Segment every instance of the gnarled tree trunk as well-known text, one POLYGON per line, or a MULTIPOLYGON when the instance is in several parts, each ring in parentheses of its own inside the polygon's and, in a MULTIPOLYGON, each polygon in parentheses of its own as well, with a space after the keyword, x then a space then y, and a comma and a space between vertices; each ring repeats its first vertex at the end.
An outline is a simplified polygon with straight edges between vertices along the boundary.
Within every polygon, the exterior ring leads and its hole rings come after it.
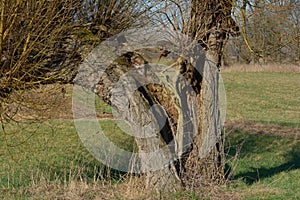
POLYGON ((192 189, 207 182, 216 181, 222 181, 224 177, 224 153, 221 135, 222 122, 219 104, 219 70, 223 45, 229 33, 237 28, 230 16, 232 1, 193 0, 191 6, 191 14, 189 26, 184 28, 183 33, 195 40, 206 50, 206 58, 203 57, 203 53, 199 47, 192 48, 193 60, 180 55, 172 67, 176 73, 171 74, 164 74, 160 78, 157 73, 148 73, 147 69, 155 68, 144 59, 142 55, 134 51, 126 53, 119 57, 106 69, 99 82, 93 87, 96 94, 109 103, 116 109, 120 117, 129 123, 139 149, 139 153, 132 161, 130 168, 134 172, 146 173, 146 187, 160 191, 176 191, 183 187, 192 189), (138 69, 142 67, 144 70, 143 74, 138 69), (132 76, 127 74, 133 72, 132 76))

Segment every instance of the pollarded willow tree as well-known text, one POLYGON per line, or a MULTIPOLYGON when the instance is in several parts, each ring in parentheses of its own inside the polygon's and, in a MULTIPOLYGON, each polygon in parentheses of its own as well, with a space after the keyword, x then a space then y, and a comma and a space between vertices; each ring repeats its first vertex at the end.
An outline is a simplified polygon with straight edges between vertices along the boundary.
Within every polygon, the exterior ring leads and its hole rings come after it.
MULTIPOLYGON (((52 108, 50 104, 45 107, 45 103, 49 97, 45 94, 45 99, 37 99, 30 97, 26 97, 25 92, 31 89, 39 89, 43 85, 58 83, 72 83, 77 73, 77 68, 89 51, 106 38, 118 33, 136 23, 137 19, 144 14, 147 8, 136 10, 138 0, 130 1, 126 0, 116 1, 80 0, 56 0, 50 1, 46 0, 36 1, 10 0, 1 0, 0 3, 0 107, 0 119, 1 123, 9 122, 15 118, 20 107, 24 107, 43 112, 52 108)), ((55 95, 61 88, 53 89, 49 95, 55 95)), ((37 121, 42 116, 36 116, 37 121)))
POLYGON ((38 88, 42 84, 61 82, 64 75, 73 70, 70 66, 81 61, 80 56, 76 50, 77 46, 71 43, 69 34, 75 26, 72 23, 74 16, 74 9, 79 3, 67 0, 60 1, 56 0, 52 1, 34 1, 12 0, 1 0, 0 3, 0 104, 0 122, 3 128, 3 124, 12 120, 15 116, 21 106, 38 110, 46 110, 43 105, 38 105, 35 98, 24 95, 24 91, 29 88, 38 88))
MULTIPOLYGON (((169 0, 155 5, 149 18, 151 26, 157 26, 159 29, 139 29, 123 33, 105 42, 91 53, 82 65, 76 78, 75 82, 78 86, 91 89, 114 108, 119 119, 121 118, 128 123, 138 148, 138 154, 117 153, 117 148, 109 145, 109 141, 103 140, 104 136, 98 131, 94 135, 89 132, 91 125, 81 127, 82 120, 78 122, 78 132, 85 132, 81 136, 89 150, 101 160, 109 161, 108 164, 116 168, 146 175, 145 183, 146 187, 160 191, 176 191, 183 187, 193 188, 210 181, 222 182, 224 178, 224 151, 221 133, 222 125, 219 92, 219 68, 221 63, 223 47, 229 35, 237 35, 239 29, 231 17, 232 1, 228 0, 215 1, 211 0, 173 1, 169 0), (155 46, 161 48, 161 56, 172 54, 177 57, 170 66, 162 66, 151 62, 146 58, 148 49, 155 46), (104 154, 99 156, 99 151, 108 148, 112 148, 104 154), (130 161, 130 165, 122 162, 127 156, 130 161), (115 163, 124 166, 118 168, 115 163), (116 153, 109 157, 109 152, 116 153), (101 143, 96 143, 98 138, 101 143)), ((73 97, 75 118, 85 118, 84 114, 80 113, 76 104, 77 99, 73 97)))

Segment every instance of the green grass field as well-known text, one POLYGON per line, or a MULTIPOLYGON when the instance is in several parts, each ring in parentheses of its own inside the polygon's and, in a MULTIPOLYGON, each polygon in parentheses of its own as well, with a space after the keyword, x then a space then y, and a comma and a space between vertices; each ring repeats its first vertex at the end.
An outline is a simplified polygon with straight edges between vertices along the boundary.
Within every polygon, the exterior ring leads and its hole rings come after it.
MULTIPOLYGON (((264 129, 268 129, 269 134, 264 134, 264 130, 259 130, 255 133, 247 132, 242 132, 239 130, 230 130, 227 132, 226 143, 228 150, 228 161, 234 169, 233 174, 233 183, 230 187, 239 192, 243 199, 300 199, 300 165, 300 135, 299 131, 300 123, 300 73, 280 73, 262 72, 258 73, 253 72, 249 73, 222 73, 225 84, 228 104, 227 119, 232 120, 240 119, 249 121, 260 122, 266 125, 264 129), (298 134, 291 134, 287 131, 277 131, 275 124, 285 126, 293 127, 298 129, 298 134), (238 159, 233 158, 238 154, 238 159)), ((242 121, 238 121, 235 123, 242 123, 242 121)))
POLYGON ((227 119, 244 119, 257 122, 270 123, 295 127, 299 127, 300 121, 300 73, 259 72, 261 73, 253 72, 242 73, 233 72, 222 74, 225 84, 228 105, 227 110, 227 119))
MULTIPOLYGON (((234 193, 234 197, 242 199, 300 199, 300 137, 299 133, 300 121, 300 73, 223 73, 227 96, 227 119, 233 124, 238 124, 237 128, 225 129, 226 139, 227 166, 231 173, 228 184, 222 190, 226 193, 234 193), (238 129, 243 125, 243 121, 262 123, 261 127, 269 131, 259 130, 255 133, 238 129), (289 130, 295 130, 291 133, 282 131, 278 134, 278 125, 285 126, 289 130)), ((112 198, 124 199, 121 193, 112 186, 112 190, 105 187, 105 185, 121 185, 122 173, 108 169, 91 156, 80 141, 72 120, 55 120, 51 119, 42 123, 36 123, 28 121, 21 123, 13 123, 5 127, 5 132, 0 129, 0 199, 92 199, 112 192, 112 198)), ((107 136, 113 141, 121 145, 125 149, 133 150, 133 137, 125 136, 116 124, 109 120, 105 120, 100 122, 107 136)), ((203 199, 201 195, 188 192, 174 194, 173 199, 203 199)), ((105 112, 109 112, 109 108, 104 105, 105 112)), ((207 196, 206 199, 215 198, 207 196)), ((97 103, 98 107, 104 106, 97 103)))

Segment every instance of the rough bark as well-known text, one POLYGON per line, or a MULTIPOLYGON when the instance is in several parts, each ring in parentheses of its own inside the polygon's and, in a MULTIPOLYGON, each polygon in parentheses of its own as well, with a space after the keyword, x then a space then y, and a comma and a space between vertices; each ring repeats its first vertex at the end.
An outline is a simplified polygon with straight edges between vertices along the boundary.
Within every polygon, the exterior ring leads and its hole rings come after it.
POLYGON ((184 178, 186 186, 192 188, 199 186, 204 183, 212 182, 216 183, 224 180, 224 163, 225 165, 223 143, 221 133, 222 126, 219 97, 219 69, 221 66, 222 55, 224 46, 229 34, 234 36, 238 35, 239 28, 231 17, 231 11, 233 4, 232 0, 220 1, 206 1, 194 0, 192 3, 190 26, 185 31, 188 35, 200 43, 206 51, 206 59, 203 71, 203 77, 201 94, 199 95, 201 110, 199 130, 199 134, 195 136, 193 148, 188 157, 186 166, 187 172, 184 178))
POLYGON ((215 63, 211 60, 207 59, 204 66, 202 88, 201 92, 198 97, 200 100, 200 121, 198 134, 194 136, 193 147, 188 156, 185 167, 185 172, 183 178, 186 187, 192 190, 206 184, 219 183, 224 181, 224 155, 221 131, 221 121, 218 98, 219 93, 218 88, 219 71, 215 63))
POLYGON ((239 35, 239 28, 233 19, 231 15, 231 11, 233 7, 234 3, 232 0, 220 0, 216 1, 212 0, 204 0, 206 1, 198 0, 192 0, 190 21, 188 25, 184 30, 185 33, 191 37, 199 42, 209 53, 212 59, 212 61, 216 63, 217 67, 221 66, 222 55, 224 46, 230 33, 233 37, 239 35))
POLYGON ((97 85, 93 87, 94 91, 107 102, 112 104, 120 116, 130 124, 133 132, 137 135, 135 140, 139 149, 139 158, 133 158, 136 170, 146 174, 146 187, 160 191, 176 191, 183 187, 194 188, 213 181, 222 181, 224 177, 224 153, 221 135, 221 123, 219 104, 219 71, 222 47, 231 29, 225 26, 231 26, 230 14, 231 4, 226 4, 222 1, 195 1, 192 4, 191 21, 195 22, 186 33, 201 44, 206 50, 207 56, 205 60, 200 49, 194 49, 195 60, 191 62, 187 59, 179 56, 174 66, 176 73, 172 79, 164 77, 167 81, 163 83, 161 78, 154 73, 147 75, 134 70, 137 66, 147 68, 149 64, 143 57, 136 52, 129 52, 116 59, 105 71, 97 85), (127 72, 134 71, 134 75, 123 77, 127 72), (171 93, 164 85, 174 88, 171 93), (208 12, 202 13, 200 8, 206 8, 208 12), (151 79, 149 84, 145 84, 144 79, 151 79), (203 34, 196 31, 209 30, 203 34))
MULTIPOLYGON (((137 134, 135 140, 139 150, 139 158, 135 158, 135 167, 134 171, 142 172, 146 172, 146 187, 151 188, 153 187, 158 190, 164 190, 174 191, 178 190, 181 186, 173 159, 175 151, 175 147, 172 142, 173 138, 173 133, 170 118, 166 112, 156 105, 161 105, 158 100, 159 96, 152 96, 151 93, 156 92, 155 88, 160 90, 162 95, 164 88, 160 85, 155 86, 154 84, 144 85, 144 76, 135 71, 134 65, 132 60, 138 56, 142 65, 147 65, 147 63, 140 55, 135 52, 130 52, 122 56, 108 68, 95 88, 95 92, 107 102, 111 104, 118 112, 121 118, 126 120, 131 126, 132 132, 137 134), (131 76, 121 77, 130 71, 134 72, 131 76), (151 108, 152 114, 148 113, 151 108), (160 123, 166 119, 165 123, 160 123), (161 127, 156 127, 157 124, 161 127)), ((153 74, 149 78, 153 82, 159 83, 161 81, 153 74)))

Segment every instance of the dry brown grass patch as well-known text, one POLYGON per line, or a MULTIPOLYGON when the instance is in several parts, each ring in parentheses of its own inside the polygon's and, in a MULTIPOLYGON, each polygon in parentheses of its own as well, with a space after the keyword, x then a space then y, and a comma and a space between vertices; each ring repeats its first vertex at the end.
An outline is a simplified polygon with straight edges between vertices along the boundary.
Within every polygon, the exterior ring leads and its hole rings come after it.
POLYGON ((266 124, 242 120, 227 120, 225 124, 226 129, 229 130, 240 130, 238 131, 254 134, 266 134, 270 135, 287 136, 300 136, 300 129, 298 128, 294 128, 272 124, 266 124))
POLYGON ((234 64, 234 65, 226 67, 222 67, 221 70, 223 72, 300 72, 300 65, 284 64, 234 64))

